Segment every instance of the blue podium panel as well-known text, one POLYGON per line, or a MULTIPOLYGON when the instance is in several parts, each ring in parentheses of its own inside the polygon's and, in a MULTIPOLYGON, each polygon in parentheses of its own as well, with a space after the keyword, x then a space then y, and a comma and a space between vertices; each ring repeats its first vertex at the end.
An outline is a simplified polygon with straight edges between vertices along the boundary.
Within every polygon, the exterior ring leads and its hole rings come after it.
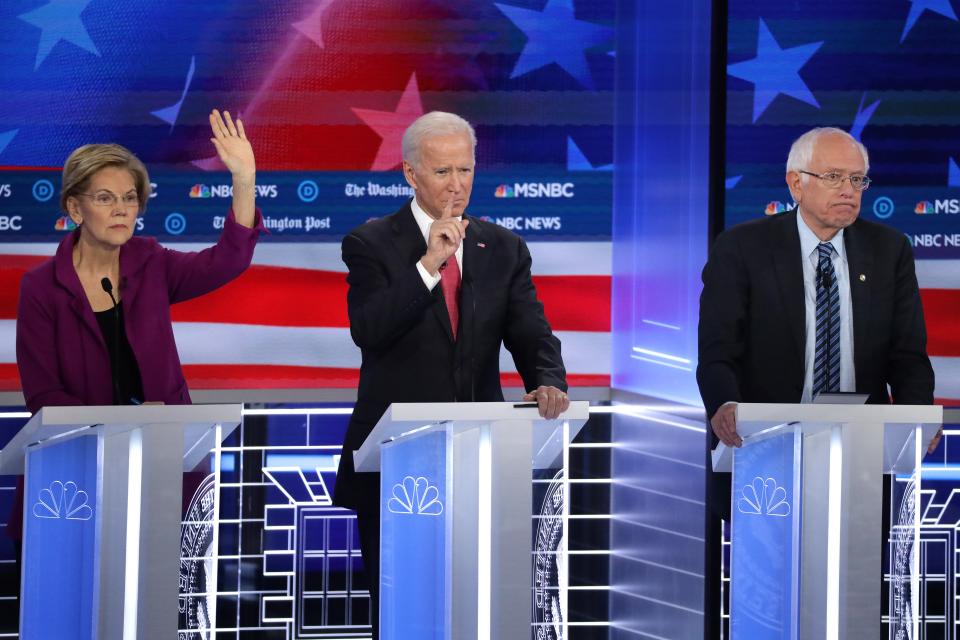
POLYGON ((732 640, 790 640, 798 637, 799 623, 799 569, 801 509, 801 455, 802 434, 796 431, 747 445, 736 451, 732 479, 732 537, 730 631, 732 640))
POLYGON ((447 461, 448 434, 441 430, 405 439, 383 446, 381 461, 381 498, 384 502, 381 511, 381 589, 380 634, 383 640, 414 638, 421 640, 444 640, 450 637, 450 602, 438 601, 438 594, 450 594, 448 576, 449 550, 447 498, 450 494, 447 461))
POLYGON ((94 602, 96 559, 98 476, 98 437, 90 434, 32 450, 27 454, 24 508, 24 539, 29 541, 24 550, 22 595, 21 632, 23 638, 55 638, 59 640, 92 639, 98 603, 94 602))

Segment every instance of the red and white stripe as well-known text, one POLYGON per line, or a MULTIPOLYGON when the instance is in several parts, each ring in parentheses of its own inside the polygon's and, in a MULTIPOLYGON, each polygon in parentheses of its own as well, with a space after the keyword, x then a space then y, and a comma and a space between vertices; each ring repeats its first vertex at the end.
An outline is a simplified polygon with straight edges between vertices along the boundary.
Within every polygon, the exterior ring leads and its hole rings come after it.
MULTIPOLYGON (((257 247, 252 265, 239 279, 208 295, 172 307, 177 346, 191 389, 255 388, 353 388, 357 383, 361 354, 350 338, 346 304, 345 270, 338 243, 263 243, 257 247)), ((610 291, 611 251, 609 242, 530 243, 535 284, 555 333, 560 339, 571 386, 610 386, 610 291)), ((14 347, 17 292, 21 274, 55 252, 54 244, 0 245, 0 390, 18 390, 14 347)), ((505 384, 520 385, 509 353, 500 354, 505 384)), ((184 243, 169 246, 182 250, 196 250, 207 246, 184 243)))
POLYGON ((928 333, 928 350, 936 376, 936 386, 935 395, 938 402, 945 404, 960 404, 960 260, 918 260, 916 264, 917 276, 920 287, 928 333))
MULTIPOLYGON (((253 388, 353 388, 357 382, 360 354, 350 338, 346 307, 345 270, 337 243, 263 243, 257 247, 252 267, 236 281, 211 294, 173 307, 174 326, 180 355, 192 389, 253 388)), ((534 280, 548 318, 561 341, 572 386, 609 386, 611 344, 610 331, 611 247, 610 242, 534 242, 529 244, 533 258, 534 280)), ((939 403, 960 404, 960 260, 919 260, 916 267, 928 328, 928 349, 937 377, 936 397, 939 403)), ((0 244, 0 390, 19 389, 14 347, 16 306, 20 276, 55 251, 55 244, 0 244)), ((501 360, 505 383, 519 385, 510 355, 503 352, 501 360)), ((197 250, 207 245, 182 244, 170 245, 183 250, 197 250)))

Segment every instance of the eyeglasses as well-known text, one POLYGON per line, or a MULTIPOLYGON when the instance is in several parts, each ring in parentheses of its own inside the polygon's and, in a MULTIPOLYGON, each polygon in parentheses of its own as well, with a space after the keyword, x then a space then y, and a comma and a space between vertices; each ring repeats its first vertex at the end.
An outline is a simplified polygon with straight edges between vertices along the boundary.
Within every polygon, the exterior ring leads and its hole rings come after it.
POLYGON ((124 208, 139 208, 139 196, 135 193, 129 193, 121 197, 116 196, 114 193, 107 191, 101 191, 94 194, 83 193, 79 194, 90 198, 96 206, 105 207, 116 207, 118 202, 122 204, 124 208))
POLYGON ((818 178, 828 188, 839 188, 845 180, 849 180, 852 188, 858 191, 864 191, 869 187, 871 180, 868 176, 856 174, 855 175, 845 176, 837 172, 830 172, 818 174, 803 170, 799 170, 798 173, 809 175, 818 178))

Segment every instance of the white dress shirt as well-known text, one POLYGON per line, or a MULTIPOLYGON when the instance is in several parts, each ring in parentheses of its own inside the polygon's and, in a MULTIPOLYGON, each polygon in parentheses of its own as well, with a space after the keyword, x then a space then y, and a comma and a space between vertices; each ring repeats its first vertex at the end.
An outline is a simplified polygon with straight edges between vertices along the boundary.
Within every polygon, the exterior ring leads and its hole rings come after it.
MULTIPOLYGON (((816 324, 816 277, 819 258, 818 246, 821 242, 805 222, 798 208, 797 222, 800 239, 804 281, 806 342, 805 359, 805 375, 801 402, 807 403, 812 402, 813 371, 815 362, 816 324)), ((833 246, 832 260, 839 291, 840 313, 840 382, 839 389, 842 393, 855 391, 856 387, 853 352, 852 301, 851 299, 849 271, 843 238, 844 230, 842 229, 829 241, 833 246)))
MULTIPOLYGON (((425 242, 429 245, 429 232, 434 219, 425 212, 414 197, 410 205, 416 222, 424 238, 425 242)), ((432 290, 441 280, 440 274, 434 275, 429 273, 420 260, 418 260, 416 266, 428 290, 432 290)), ((456 249, 455 256, 462 276, 463 270, 463 243, 456 249)), ((458 215, 455 219, 459 221, 463 218, 458 215)))

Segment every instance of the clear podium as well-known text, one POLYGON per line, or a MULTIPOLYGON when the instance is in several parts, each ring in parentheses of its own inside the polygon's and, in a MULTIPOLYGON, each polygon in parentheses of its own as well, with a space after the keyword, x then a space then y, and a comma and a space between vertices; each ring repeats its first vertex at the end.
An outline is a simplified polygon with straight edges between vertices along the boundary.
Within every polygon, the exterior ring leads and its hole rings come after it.
POLYGON ((178 634, 178 600, 183 470, 191 470, 241 422, 242 405, 46 407, 36 414, 0 453, 0 474, 25 474, 23 552, 20 637, 25 639, 92 640, 176 638, 178 634))
POLYGON ((721 443, 713 453, 714 471, 732 471, 730 637, 734 640, 880 638, 883 549, 882 515, 884 474, 896 474, 894 501, 900 505, 890 516, 895 543, 891 559, 891 637, 902 637, 893 630, 902 627, 906 637, 919 637, 916 616, 920 596, 918 590, 920 499, 919 489, 921 462, 929 443, 942 423, 943 407, 894 405, 743 404, 737 406, 737 429, 743 440, 742 449, 730 449, 721 443))
POLYGON ((392 404, 353 458, 357 472, 381 471, 381 526, 380 637, 384 640, 415 638, 419 640, 517 638, 530 638, 533 595, 532 531, 533 469, 566 469, 567 446, 589 417, 588 402, 574 402, 558 420, 541 420, 535 406, 506 403, 466 403, 392 404))

